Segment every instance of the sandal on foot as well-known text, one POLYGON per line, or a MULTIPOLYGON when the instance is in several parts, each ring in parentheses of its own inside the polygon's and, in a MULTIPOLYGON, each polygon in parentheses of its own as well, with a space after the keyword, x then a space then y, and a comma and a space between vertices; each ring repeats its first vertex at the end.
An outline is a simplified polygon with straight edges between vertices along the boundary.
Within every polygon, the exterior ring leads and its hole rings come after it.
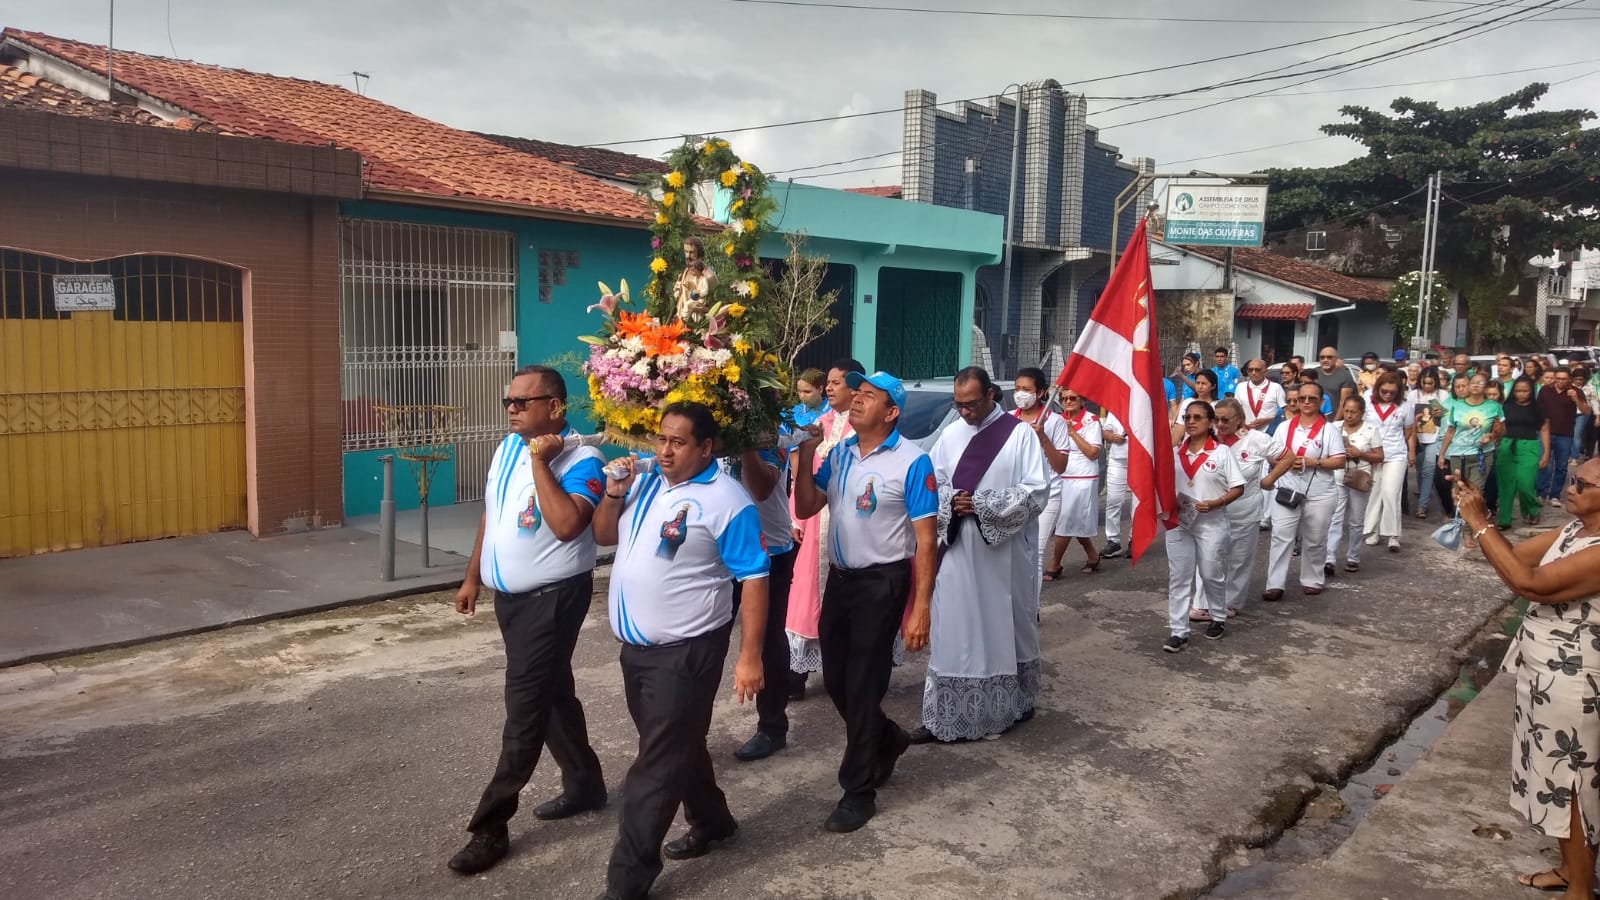
POLYGON ((1211 617, 1208 610, 1192 608, 1188 615, 1189 620, 1195 622, 1210 621, 1211 617))
POLYGON ((1358 572, 1360 569, 1360 563, 1353 561, 1347 561, 1344 567, 1346 572, 1358 572))
POLYGON ((1103 559, 1098 557, 1094 560, 1086 564, 1079 572, 1084 575, 1094 574, 1099 572, 1103 559))
POLYGON ((1538 872, 1521 875, 1517 879, 1518 883, 1524 886, 1551 893, 1566 891, 1569 886, 1569 881, 1559 873, 1557 869, 1552 868, 1538 872), (1554 880, 1547 880, 1544 884, 1536 883, 1539 879, 1546 877, 1554 880))
POLYGON ((1064 567, 1056 567, 1058 568, 1046 570, 1043 574, 1043 581, 1052 582, 1060 579, 1063 575, 1064 571, 1064 567))

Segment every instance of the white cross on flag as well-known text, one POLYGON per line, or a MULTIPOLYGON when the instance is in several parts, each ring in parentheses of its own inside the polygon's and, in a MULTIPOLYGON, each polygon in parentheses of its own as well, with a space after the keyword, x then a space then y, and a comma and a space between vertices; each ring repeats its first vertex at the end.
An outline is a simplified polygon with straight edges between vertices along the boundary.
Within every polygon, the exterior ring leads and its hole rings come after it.
POLYGON ((1070 388, 1114 415, 1126 426, 1128 442, 1128 482, 1133 501, 1130 559, 1136 561, 1156 537, 1158 524, 1173 528, 1177 513, 1172 436, 1168 425, 1163 369, 1159 352, 1145 222, 1140 221, 1055 384, 1070 388))

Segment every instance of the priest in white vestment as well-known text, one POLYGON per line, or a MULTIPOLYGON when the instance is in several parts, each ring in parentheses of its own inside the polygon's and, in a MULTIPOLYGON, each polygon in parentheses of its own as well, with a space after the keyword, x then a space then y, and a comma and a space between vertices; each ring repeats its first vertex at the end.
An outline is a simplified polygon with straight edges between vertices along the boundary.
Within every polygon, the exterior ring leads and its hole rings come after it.
POLYGON ((997 395, 985 370, 974 367, 958 373, 954 388, 955 406, 961 418, 944 429, 930 454, 940 497, 939 526, 942 556, 931 603, 930 660, 925 686, 922 727, 913 733, 914 742, 973 740, 1000 733, 1032 715, 1039 684, 1039 597, 1037 519, 1047 503, 1050 486, 1038 437, 996 404, 997 395))

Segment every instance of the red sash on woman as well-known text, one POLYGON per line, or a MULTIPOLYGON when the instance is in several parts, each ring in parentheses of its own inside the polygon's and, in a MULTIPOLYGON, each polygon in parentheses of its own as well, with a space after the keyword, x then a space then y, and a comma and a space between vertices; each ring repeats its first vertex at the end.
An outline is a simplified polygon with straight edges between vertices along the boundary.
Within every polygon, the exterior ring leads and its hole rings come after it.
POLYGON ((1208 459, 1210 451, 1216 448, 1216 441, 1208 438, 1202 450, 1191 465, 1187 442, 1179 451, 1179 460, 1188 479, 1188 486, 1193 486, 1195 476, 1208 459))
POLYGON ((1286 442, 1290 450, 1300 457, 1304 457, 1310 443, 1318 438, 1326 423, 1325 419, 1319 417, 1313 425, 1309 428, 1307 436, 1301 443, 1298 449, 1294 447, 1294 438, 1297 431, 1300 427, 1300 419, 1295 419, 1291 426, 1286 442))

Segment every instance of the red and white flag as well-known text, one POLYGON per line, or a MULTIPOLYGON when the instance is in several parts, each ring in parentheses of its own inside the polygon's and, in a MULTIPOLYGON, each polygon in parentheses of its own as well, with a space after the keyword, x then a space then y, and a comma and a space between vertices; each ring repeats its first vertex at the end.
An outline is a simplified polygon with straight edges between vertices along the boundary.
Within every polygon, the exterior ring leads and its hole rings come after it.
POLYGON ((1163 368, 1159 351, 1145 223, 1139 223, 1055 384, 1070 388, 1115 415, 1126 428, 1128 443, 1128 481, 1133 500, 1130 558, 1136 561, 1158 534, 1157 525, 1175 526, 1177 509, 1172 438, 1167 416, 1163 368))

